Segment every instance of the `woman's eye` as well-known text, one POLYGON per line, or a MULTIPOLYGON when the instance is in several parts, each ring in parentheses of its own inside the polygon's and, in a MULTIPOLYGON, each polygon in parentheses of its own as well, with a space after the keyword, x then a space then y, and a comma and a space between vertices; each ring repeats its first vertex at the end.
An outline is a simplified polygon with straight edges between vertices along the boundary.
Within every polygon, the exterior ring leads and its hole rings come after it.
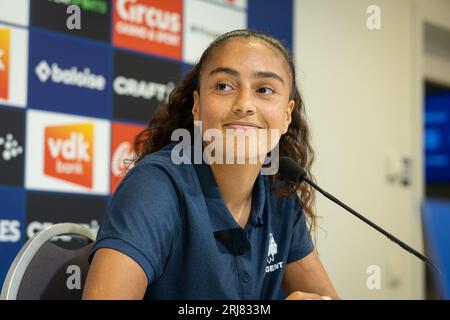
POLYGON ((257 89, 257 92, 264 95, 267 95, 275 93, 275 91, 269 87, 261 87, 257 89))
POLYGON ((216 89, 220 91, 228 91, 232 89, 233 88, 229 85, 225 83, 219 83, 216 85, 216 89))

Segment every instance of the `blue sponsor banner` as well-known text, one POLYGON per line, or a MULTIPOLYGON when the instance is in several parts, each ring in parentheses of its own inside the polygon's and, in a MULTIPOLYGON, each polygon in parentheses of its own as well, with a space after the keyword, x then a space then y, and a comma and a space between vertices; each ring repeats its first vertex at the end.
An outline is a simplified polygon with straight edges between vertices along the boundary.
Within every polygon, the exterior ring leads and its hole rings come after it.
POLYGON ((436 282, 437 288, 441 299, 450 300, 450 235, 448 231, 450 228, 450 201, 448 200, 433 198, 427 198, 422 205, 422 217, 424 233, 426 238, 427 249, 432 260, 439 269, 440 272, 433 275, 436 282))
POLYGON ((184 76, 195 66, 187 63, 182 62, 184 63, 181 63, 181 72, 182 76, 184 76))
POLYGON ((248 0, 248 20, 247 24, 249 29, 253 29, 267 33, 279 39, 287 47, 292 55, 293 49, 293 25, 294 7, 293 0, 262 1, 260 0, 248 0))
POLYGON ((426 96, 425 109, 425 157, 426 179, 427 182, 447 183, 450 182, 450 93, 435 93, 426 96))
POLYGON ((25 190, 21 188, 0 187, 0 253, 0 284, 2 284, 10 266, 26 239, 25 228, 25 190))
POLYGON ((30 44, 28 97, 29 107, 39 109, 104 118, 109 118, 111 114, 111 78, 112 58, 112 48, 92 41, 78 39, 42 31, 30 31, 30 44))

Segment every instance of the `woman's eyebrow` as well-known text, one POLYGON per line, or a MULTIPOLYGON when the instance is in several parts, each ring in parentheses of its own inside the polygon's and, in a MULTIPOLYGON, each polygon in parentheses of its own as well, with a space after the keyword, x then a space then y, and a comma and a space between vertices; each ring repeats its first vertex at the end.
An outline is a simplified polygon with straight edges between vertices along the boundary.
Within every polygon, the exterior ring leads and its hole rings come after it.
POLYGON ((223 72, 231 75, 235 77, 239 77, 240 75, 240 73, 234 69, 227 67, 218 67, 214 69, 209 73, 209 76, 211 76, 217 73, 223 72))
POLYGON ((254 75, 255 78, 273 78, 278 80, 284 85, 285 83, 281 76, 273 72, 269 71, 259 71, 261 72, 256 72, 254 75))
MULTIPOLYGON (((285 83, 282 77, 275 73, 270 71, 258 71, 253 74, 254 79, 255 78, 273 78, 279 81, 284 85, 285 83)), ((235 77, 239 77, 240 73, 236 70, 228 67, 218 67, 214 69, 209 73, 209 77, 217 73, 223 72, 235 77)))

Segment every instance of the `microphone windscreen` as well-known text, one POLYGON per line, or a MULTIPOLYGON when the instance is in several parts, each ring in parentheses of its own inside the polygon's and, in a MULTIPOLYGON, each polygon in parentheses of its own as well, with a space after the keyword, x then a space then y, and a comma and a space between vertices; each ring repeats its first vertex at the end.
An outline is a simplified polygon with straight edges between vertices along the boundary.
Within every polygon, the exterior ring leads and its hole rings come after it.
POLYGON ((295 182, 302 181, 305 176, 307 175, 305 170, 292 159, 288 157, 281 157, 279 163, 279 172, 283 178, 284 178, 289 181, 295 182))

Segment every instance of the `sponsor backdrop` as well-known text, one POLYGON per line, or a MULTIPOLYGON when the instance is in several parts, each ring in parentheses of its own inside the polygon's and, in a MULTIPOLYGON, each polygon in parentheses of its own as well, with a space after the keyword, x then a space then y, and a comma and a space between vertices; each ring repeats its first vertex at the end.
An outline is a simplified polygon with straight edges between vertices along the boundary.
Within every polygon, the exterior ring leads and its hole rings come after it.
POLYGON ((0 285, 11 263, 23 244, 37 232, 54 223, 65 222, 81 223, 96 231, 111 196, 125 174, 123 160, 132 156, 133 139, 145 126, 157 105, 165 101, 181 76, 195 64, 204 49, 218 34, 235 29, 249 28, 267 32, 281 39, 291 49, 293 0, 273 1, 251 0, 7 0, 0 0, 0 285), (74 21, 73 12, 67 9, 71 4, 80 7, 80 29, 69 30, 66 21, 74 21))

